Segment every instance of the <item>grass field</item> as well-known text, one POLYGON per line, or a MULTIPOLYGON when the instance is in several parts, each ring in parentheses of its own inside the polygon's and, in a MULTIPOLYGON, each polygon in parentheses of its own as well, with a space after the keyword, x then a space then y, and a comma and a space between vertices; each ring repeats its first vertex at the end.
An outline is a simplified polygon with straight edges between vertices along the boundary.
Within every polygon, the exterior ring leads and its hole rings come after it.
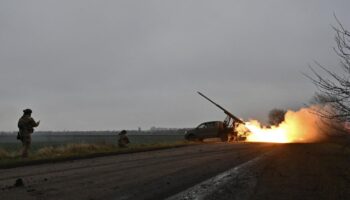
MULTIPOLYGON (((63 146, 69 144, 78 144, 82 143, 91 144, 112 144, 116 145, 119 137, 116 135, 102 135, 104 134, 96 135, 58 135, 43 135, 33 134, 32 139, 31 149, 35 151, 42 148, 50 146, 55 147, 63 146)), ((184 139, 183 135, 128 135, 131 142, 131 144, 140 145, 146 144, 165 143, 169 143, 183 141, 184 139)), ((16 139, 16 135, 0 135, 0 148, 4 149, 8 151, 13 151, 17 150, 21 148, 21 142, 16 139)))
POLYGON ((173 142, 168 142, 148 144, 132 144, 125 148, 121 148, 114 144, 104 143, 91 144, 85 143, 74 143, 58 146, 48 146, 36 149, 37 150, 31 150, 30 154, 28 158, 20 158, 20 149, 14 150, 7 150, 3 148, 0 148, 0 168, 7 168, 31 164, 36 164, 40 163, 53 162, 65 160, 85 158, 126 153, 130 153, 137 152, 154 150, 167 148, 171 148, 189 145, 194 143, 183 141, 177 141, 173 142))

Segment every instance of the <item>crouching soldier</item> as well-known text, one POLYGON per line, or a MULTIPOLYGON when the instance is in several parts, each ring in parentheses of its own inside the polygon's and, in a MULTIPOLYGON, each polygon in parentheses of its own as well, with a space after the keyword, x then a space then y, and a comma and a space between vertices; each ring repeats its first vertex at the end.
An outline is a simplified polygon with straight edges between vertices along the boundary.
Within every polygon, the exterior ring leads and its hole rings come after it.
POLYGON ((40 122, 41 121, 35 122, 34 119, 31 117, 32 111, 31 109, 26 109, 24 110, 23 111, 23 116, 19 119, 18 124, 19 131, 18 135, 18 139, 20 139, 22 143, 22 156, 23 158, 28 157, 28 153, 31 143, 31 135, 34 131, 34 127, 35 127, 39 126, 40 122))
POLYGON ((125 130, 123 130, 119 133, 118 146, 123 148, 128 146, 126 145, 130 143, 130 142, 127 136, 126 137, 127 131, 125 130))

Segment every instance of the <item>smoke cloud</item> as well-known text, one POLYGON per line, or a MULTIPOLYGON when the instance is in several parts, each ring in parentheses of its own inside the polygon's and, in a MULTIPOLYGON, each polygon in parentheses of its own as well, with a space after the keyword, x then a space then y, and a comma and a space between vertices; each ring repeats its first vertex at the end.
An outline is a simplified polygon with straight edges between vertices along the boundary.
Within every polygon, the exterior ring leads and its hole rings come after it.
POLYGON ((303 142, 307 143, 312 142, 316 142, 326 138, 327 134, 332 131, 332 126, 329 126, 329 123, 326 123, 326 119, 317 114, 317 111, 321 109, 329 109, 327 106, 313 105, 312 106, 295 111, 289 110, 286 112, 284 121, 277 126, 266 127, 262 126, 259 122, 255 120, 251 120, 248 122, 246 122, 246 126, 251 132, 251 134, 248 134, 247 140, 254 142, 267 142, 290 143, 296 143, 303 142))

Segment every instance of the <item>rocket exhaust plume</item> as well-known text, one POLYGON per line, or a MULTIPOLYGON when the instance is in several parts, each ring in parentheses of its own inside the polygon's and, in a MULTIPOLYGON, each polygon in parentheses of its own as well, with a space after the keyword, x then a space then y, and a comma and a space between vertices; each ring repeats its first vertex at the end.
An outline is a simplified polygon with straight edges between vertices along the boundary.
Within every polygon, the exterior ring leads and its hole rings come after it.
MULTIPOLYGON (((315 142, 324 138, 324 133, 330 129, 329 123, 326 125, 323 118, 315 113, 322 110, 329 113, 333 113, 332 106, 328 106, 327 104, 319 104, 313 105, 308 108, 303 108, 298 111, 287 111, 284 116, 280 116, 281 110, 276 110, 272 114, 272 116, 277 116, 276 120, 272 120, 272 122, 279 125, 268 127, 264 127, 256 120, 252 120, 245 122, 238 118, 227 110, 200 92, 197 93, 209 101, 224 112, 227 116, 234 120, 238 126, 236 130, 239 136, 247 136, 247 141, 254 142, 272 142, 281 143, 304 142, 315 142)), ((286 111, 282 110, 283 114, 286 111)))
MULTIPOLYGON (((303 108, 297 111, 292 111, 290 110, 286 112, 284 121, 279 124, 278 126, 264 127, 256 120, 251 120, 246 122, 245 126, 252 132, 247 135, 247 141, 254 142, 274 142, 278 143, 309 142, 315 142, 320 140, 324 137, 323 132, 328 128, 323 122, 324 119, 316 114, 315 115, 315 110, 320 108, 317 104, 308 108, 303 108)), ((238 129, 239 134, 244 134, 240 131, 244 128, 240 127, 238 129)))

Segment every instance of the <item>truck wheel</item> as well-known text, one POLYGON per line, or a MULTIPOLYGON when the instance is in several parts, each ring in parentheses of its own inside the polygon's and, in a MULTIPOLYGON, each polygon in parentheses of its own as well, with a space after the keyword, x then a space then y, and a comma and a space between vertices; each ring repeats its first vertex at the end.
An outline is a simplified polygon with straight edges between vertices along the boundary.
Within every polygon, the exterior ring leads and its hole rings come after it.
POLYGON ((188 134, 187 140, 191 141, 195 141, 197 138, 196 139, 195 135, 191 135, 193 134, 189 135, 188 134))
POLYGON ((220 137, 221 141, 223 142, 227 142, 228 140, 228 135, 226 134, 222 134, 220 137))

